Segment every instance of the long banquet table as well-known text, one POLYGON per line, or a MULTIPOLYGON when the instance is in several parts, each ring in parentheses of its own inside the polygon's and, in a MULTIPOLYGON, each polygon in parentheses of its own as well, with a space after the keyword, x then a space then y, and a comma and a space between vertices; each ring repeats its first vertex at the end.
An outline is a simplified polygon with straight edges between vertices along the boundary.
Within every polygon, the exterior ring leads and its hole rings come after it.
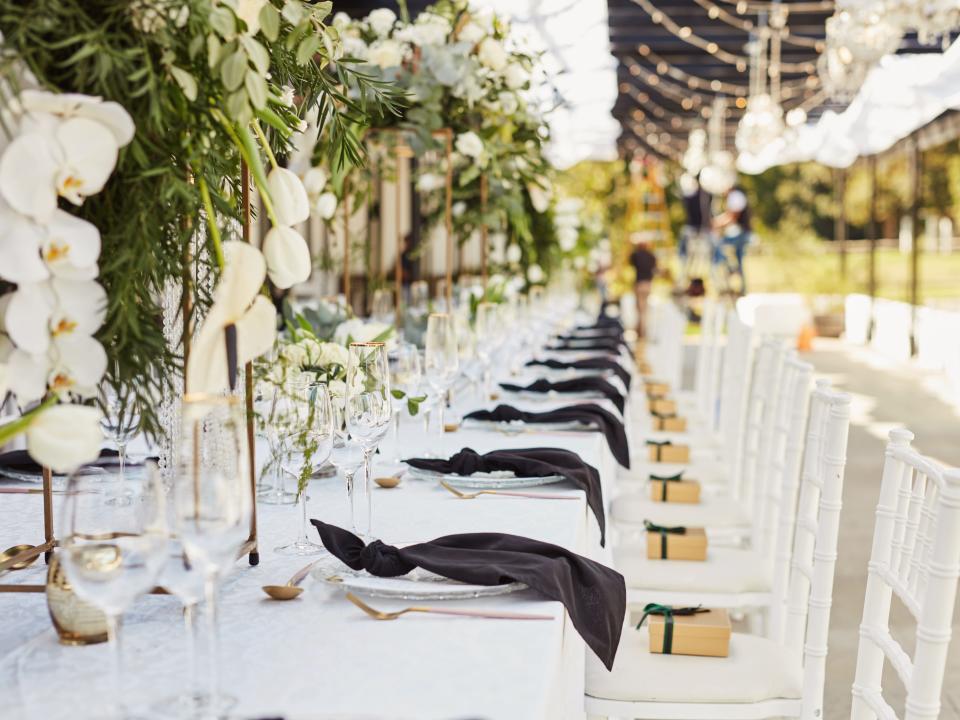
MULTIPOLYGON (((582 718, 585 646, 560 605, 528 591, 497 597, 450 603, 459 606, 551 614, 550 621, 509 621, 410 615, 389 623, 369 619, 329 586, 307 580, 305 594, 293 602, 268 601, 259 586, 281 583, 312 558, 279 556, 272 549, 295 536, 297 517, 294 507, 258 505, 262 562, 254 568, 241 561, 226 580, 221 595, 222 687, 239 699, 232 717, 411 719, 485 718, 491 720, 582 718)), ((548 488, 571 496, 574 501, 494 497, 460 500, 433 484, 406 478, 398 489, 374 489, 374 534, 389 543, 406 544, 457 532, 492 531, 523 535, 560 545, 586 556, 605 561, 596 520, 586 506, 583 492, 566 483, 548 488)), ((94 716, 110 690, 106 646, 78 648, 58 646, 41 594, 0 593, 0 691, 5 699, 2 717, 51 720, 94 716)), ((128 645, 128 696, 145 704, 185 688, 187 663, 180 602, 172 597, 149 596, 138 601, 124 622, 128 645)), ((463 428, 432 441, 444 456, 467 446, 483 452, 499 448, 560 447, 572 450, 601 471, 607 503, 617 467, 601 434, 588 432, 525 432, 517 435, 463 428)), ((11 544, 41 537, 41 497, 6 495, 0 503, 0 536, 11 544)), ((348 505, 342 479, 313 480, 309 489, 308 515, 349 528, 348 505)), ((15 582, 43 583, 43 563, 15 574, 15 582)), ((370 604, 390 611, 414 603, 376 599, 370 604)))

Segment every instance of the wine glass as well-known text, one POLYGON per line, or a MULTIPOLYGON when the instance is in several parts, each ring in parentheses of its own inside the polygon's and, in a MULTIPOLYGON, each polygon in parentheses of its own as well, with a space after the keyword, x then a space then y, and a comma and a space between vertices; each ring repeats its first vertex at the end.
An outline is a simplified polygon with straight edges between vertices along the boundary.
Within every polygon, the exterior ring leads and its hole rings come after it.
MULTIPOLYGON (((363 468, 364 476, 360 494, 366 498, 350 504, 352 508, 360 506, 361 512, 357 525, 362 535, 368 535, 372 532, 371 457, 389 428, 392 412, 389 372, 385 344, 380 342, 350 343, 346 383, 345 414, 346 425, 351 437, 358 442, 363 452, 363 468), (362 507, 366 504, 366 516, 364 517, 362 507)), ((356 483, 353 488, 356 495, 356 483)))
POLYGON ((428 383, 435 393, 438 412, 438 421, 441 434, 444 430, 444 411, 447 401, 447 395, 458 374, 459 362, 456 332, 452 316, 447 313, 432 313, 428 319, 424 360, 424 373, 428 383))
POLYGON ((254 406, 259 429, 267 441, 270 461, 264 468, 264 473, 271 473, 274 477, 274 482, 258 493, 258 500, 265 504, 282 505, 296 503, 296 494, 286 490, 282 465, 288 433, 283 431, 288 421, 287 415, 293 411, 293 405, 282 389, 288 381, 278 383, 263 381, 258 386, 254 406))
MULTIPOLYGON (((390 357, 391 388, 404 393, 407 398, 413 397, 419 392, 421 380, 421 368, 419 351, 416 346, 410 343, 400 343, 390 357)), ((393 409, 393 442, 394 446, 393 459, 398 462, 402 459, 399 440, 400 420, 403 409, 403 403, 395 403, 393 409)))
POLYGON ((489 302, 482 302, 477 305, 475 324, 476 344, 477 354, 483 367, 483 396, 485 402, 490 396, 490 381, 492 360, 498 346, 497 317, 497 305, 489 302))
POLYGON ((329 393, 326 385, 310 379, 304 375, 298 380, 289 384, 287 390, 293 398, 297 422, 289 428, 287 452, 284 456, 291 464, 283 469, 298 481, 297 499, 300 521, 299 533, 296 539, 285 545, 275 548, 276 552, 287 555, 312 555, 324 552, 323 546, 308 539, 306 515, 306 486, 315 468, 325 463, 330 456, 333 443, 333 420, 329 393))
POLYGON ((130 718, 124 698, 124 663, 121 629, 121 617, 136 599, 153 588, 164 564, 167 532, 164 508, 165 498, 159 473, 151 462, 142 477, 138 501, 108 506, 106 495, 99 491, 99 483, 81 470, 70 476, 65 493, 60 536, 61 560, 66 575, 78 597, 101 610, 106 617, 112 660, 113 701, 112 716, 119 718, 130 718))
POLYGON ((220 579, 233 565, 245 543, 250 538, 253 506, 253 488, 251 483, 244 409, 239 397, 191 394, 184 397, 182 407, 183 428, 174 491, 174 516, 175 531, 181 539, 187 559, 204 573, 208 644, 210 661, 207 694, 211 708, 223 709, 231 706, 236 700, 220 693, 219 683, 219 637, 217 596, 220 579))
POLYGON ((422 280, 411 283, 410 290, 410 307, 419 310, 423 310, 428 306, 429 292, 429 286, 427 282, 422 280))
POLYGON ((371 309, 371 316, 375 321, 388 324, 392 324, 394 320, 394 296, 392 290, 385 288, 380 288, 374 291, 371 309))
MULTIPOLYGON (((333 443, 330 456, 330 461, 337 469, 343 473, 350 507, 351 527, 355 534, 360 534, 357 523, 357 519, 363 509, 361 501, 366 500, 356 491, 355 482, 355 475, 363 465, 363 452, 359 443, 351 438, 346 424, 345 409, 345 398, 333 398, 332 403, 333 427, 333 443)), ((365 518, 369 518, 369 505, 367 505, 365 518)))
POLYGON ((128 444, 137 434, 140 424, 140 410, 135 398, 131 396, 123 397, 116 386, 104 380, 99 387, 99 401, 103 412, 100 422, 101 427, 107 439, 116 445, 118 454, 118 472, 107 486, 112 489, 107 496, 107 503, 111 505, 127 505, 132 503, 133 494, 125 483, 125 472, 127 449, 128 444))

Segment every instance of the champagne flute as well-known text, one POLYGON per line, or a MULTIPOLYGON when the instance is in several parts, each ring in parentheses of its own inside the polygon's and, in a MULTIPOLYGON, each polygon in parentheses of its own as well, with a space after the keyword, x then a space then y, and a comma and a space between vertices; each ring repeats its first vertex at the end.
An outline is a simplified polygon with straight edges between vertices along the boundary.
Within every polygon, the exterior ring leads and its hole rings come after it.
POLYGON ((112 658, 112 678, 113 684, 112 717, 130 718, 124 697, 124 663, 121 618, 134 601, 153 587, 164 564, 167 532, 162 483, 156 468, 151 462, 144 473, 140 490, 141 501, 107 506, 106 496, 98 490, 98 484, 91 476, 78 471, 69 478, 65 495, 60 536, 61 560, 67 577, 78 597, 103 611, 106 618, 112 658))
POLYGON ((412 309, 423 310, 427 308, 429 296, 429 284, 425 281, 420 280, 411 283, 410 290, 410 305, 412 309))
POLYGON ((371 316, 375 321, 388 324, 392 324, 394 320, 394 298, 392 290, 385 288, 380 288, 374 291, 371 309, 371 316))
POLYGON ((174 492, 174 512, 175 530, 181 539, 188 561, 203 570, 205 580, 204 584, 209 655, 208 688, 206 692, 211 707, 218 709, 230 707, 236 700, 220 693, 219 683, 219 637, 217 597, 220 580, 234 564, 240 551, 250 536, 253 506, 244 409, 239 397, 191 394, 184 397, 182 408, 183 427, 174 492))
POLYGON ((285 490, 282 462, 286 448, 285 442, 288 434, 284 430, 291 407, 290 399, 283 393, 283 387, 289 380, 277 385, 265 380, 259 384, 254 405, 258 426, 267 441, 271 462, 264 468, 273 474, 274 480, 272 486, 268 484, 265 490, 258 492, 258 500, 265 504, 282 505, 296 503, 296 494, 285 490))
POLYGON ((447 400, 447 394, 458 374, 459 362, 456 332, 452 316, 447 313, 432 313, 428 319, 424 360, 424 373, 430 386, 437 396, 438 420, 441 436, 444 430, 444 411, 447 400))
MULTIPOLYGON (((421 380, 421 368, 419 351, 416 346, 410 343, 400 343, 390 358, 391 387, 396 390, 402 391, 408 398, 416 395, 419 391, 421 380)), ((400 431, 400 420, 403 410, 403 403, 395 403, 393 409, 393 442, 394 446, 393 459, 398 462, 402 460, 399 435, 400 431)))
POLYGON ((370 535, 372 531, 372 488, 371 457, 389 428, 392 412, 389 371, 385 346, 382 342, 350 343, 346 385, 345 420, 350 436, 359 444, 363 452, 363 467, 364 477, 359 494, 355 483, 351 508, 360 510, 359 518, 354 518, 361 535, 370 535))
POLYGON ((490 399, 490 381, 492 360, 498 344, 497 337, 501 334, 497 332, 497 307, 494 303, 482 302, 477 305, 475 324, 476 342, 476 349, 482 365, 483 377, 482 381, 484 402, 490 399))
POLYGON ((326 385, 312 380, 305 376, 288 386, 288 390, 293 396, 297 406, 296 415, 298 420, 289 437, 290 452, 286 457, 292 461, 293 469, 283 468, 298 481, 297 500, 300 522, 299 534, 295 540, 275 549, 277 553, 288 555, 312 555, 324 552, 323 546, 310 540, 307 535, 306 506, 306 482, 315 469, 325 463, 330 456, 333 443, 333 419, 329 393, 326 385))
POLYGON ((345 414, 345 397, 332 399, 333 430, 333 444, 331 449, 330 462, 343 474, 350 507, 351 521, 351 527, 355 534, 359 534, 357 523, 357 518, 362 508, 356 506, 362 501, 355 489, 355 475, 363 465, 363 452, 358 442, 351 439, 347 428, 345 414))
POLYGON ((116 445, 118 454, 118 472, 107 487, 111 489, 107 496, 107 503, 111 505, 130 505, 134 495, 126 485, 125 469, 128 443, 137 435, 140 424, 140 411, 135 398, 129 395, 125 399, 119 392, 118 388, 105 380, 99 387, 99 401, 103 411, 100 426, 108 440, 116 445))

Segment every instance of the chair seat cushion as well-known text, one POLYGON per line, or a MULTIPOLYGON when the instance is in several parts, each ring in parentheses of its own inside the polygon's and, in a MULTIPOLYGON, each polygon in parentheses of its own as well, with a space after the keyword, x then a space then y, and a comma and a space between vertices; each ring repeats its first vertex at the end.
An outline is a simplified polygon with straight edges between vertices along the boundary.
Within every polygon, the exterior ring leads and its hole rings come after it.
POLYGON ((800 699, 802 689, 802 673, 799 663, 792 662, 787 651, 766 638, 738 633, 732 633, 729 657, 721 658, 653 654, 648 651, 649 640, 646 627, 637 630, 630 624, 624 630, 613 669, 609 672, 593 654, 588 653, 586 676, 586 694, 595 698, 631 702, 738 703, 747 703, 778 699, 800 699))
MULTIPOLYGON (((754 551, 737 548, 709 546, 707 553, 707 561, 696 561, 647 559, 645 541, 622 544, 613 550, 614 567, 624 575, 627 588, 653 591, 729 593, 765 592, 771 591, 771 582, 764 558, 754 551)), ((649 600, 656 601, 655 593, 649 600)))
POLYGON ((641 525, 645 519, 659 525, 713 528, 724 528, 747 527, 750 523, 749 515, 744 509, 742 503, 729 497, 704 495, 701 503, 695 504, 654 502, 649 500, 648 496, 640 493, 633 493, 615 497, 611 504, 611 516, 616 523, 641 525))

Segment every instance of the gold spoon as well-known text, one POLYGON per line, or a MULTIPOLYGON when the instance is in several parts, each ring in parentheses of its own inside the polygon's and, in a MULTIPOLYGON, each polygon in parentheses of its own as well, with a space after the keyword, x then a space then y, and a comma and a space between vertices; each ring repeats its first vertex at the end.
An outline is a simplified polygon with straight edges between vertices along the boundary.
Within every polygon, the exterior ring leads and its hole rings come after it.
POLYGON ((315 564, 314 562, 297 571, 285 585, 268 585, 262 586, 262 590, 272 599, 282 601, 291 600, 297 597, 303 592, 303 588, 298 586, 303 580, 315 564))
POLYGON ((399 485, 403 470, 401 470, 393 475, 374 478, 375 483, 379 486, 386 489, 394 488, 399 485))
POLYGON ((458 498, 467 500, 476 498, 482 495, 493 495, 526 498, 537 499, 551 499, 574 500, 579 498, 573 495, 565 495, 545 493, 531 493, 511 491, 493 490, 482 490, 474 492, 462 492, 445 481, 441 480, 440 485, 453 494, 458 498))
POLYGON ((6 549, 0 555, 0 574, 6 571, 10 571, 23 569, 31 565, 40 556, 39 552, 16 562, 10 562, 18 556, 29 552, 36 549, 36 546, 28 544, 19 544, 6 549))
POLYGON ((407 613, 425 613, 466 617, 517 620, 550 620, 555 619, 550 615, 505 612, 490 610, 477 610, 425 607, 415 606, 392 612, 380 611, 368 605, 355 595, 348 592, 345 597, 369 616, 377 620, 393 620, 407 613))

